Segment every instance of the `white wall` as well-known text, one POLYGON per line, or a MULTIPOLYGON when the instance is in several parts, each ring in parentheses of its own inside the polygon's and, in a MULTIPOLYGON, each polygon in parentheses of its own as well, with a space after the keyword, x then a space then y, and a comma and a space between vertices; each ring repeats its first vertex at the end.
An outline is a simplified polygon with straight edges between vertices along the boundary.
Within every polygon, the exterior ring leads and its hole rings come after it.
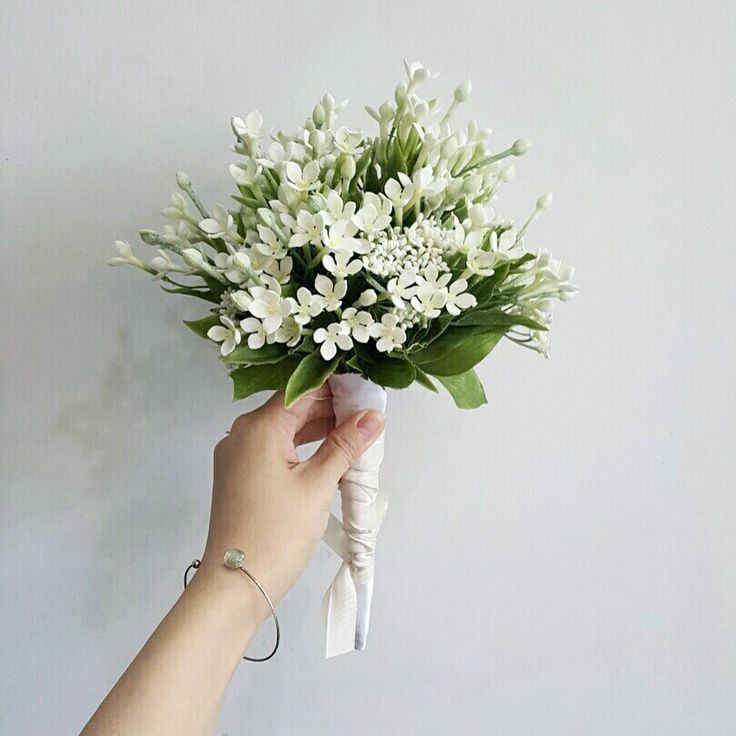
POLYGON ((438 95, 469 75, 476 89, 465 112, 494 127, 499 148, 520 135, 537 141, 497 206, 521 220, 541 190, 554 189, 556 202, 532 238, 578 268, 579 298, 559 310, 551 361, 504 344, 481 369, 491 402, 483 410, 467 414, 418 388, 391 396, 384 486, 395 495, 380 542, 373 630, 369 651, 325 662, 318 601, 338 563, 324 548, 283 606, 285 645, 274 663, 240 667, 225 705, 219 734, 591 734, 702 735, 736 733, 736 633, 733 336, 734 11, 732 3, 453 2, 356 3, 52 2, 5 2, 2 12, 2 158, 0 162, 2 437, 0 732, 15 735, 77 732, 179 592, 182 569, 201 549, 208 511, 211 447, 243 406, 229 404, 229 382, 213 354, 179 324, 199 307, 165 295, 137 273, 105 268, 113 240, 157 224, 179 168, 187 171, 209 201, 227 199, 231 116, 259 108, 274 126, 297 126, 325 90, 353 99, 350 122, 368 124, 363 108, 392 94, 405 55, 440 71, 438 95))

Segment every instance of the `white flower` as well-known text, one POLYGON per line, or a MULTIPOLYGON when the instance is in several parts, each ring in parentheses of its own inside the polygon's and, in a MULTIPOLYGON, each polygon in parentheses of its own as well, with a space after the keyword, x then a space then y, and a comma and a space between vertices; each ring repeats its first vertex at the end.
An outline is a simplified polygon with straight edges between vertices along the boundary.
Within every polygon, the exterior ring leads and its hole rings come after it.
POLYGON ((321 314, 324 308, 324 301, 322 297, 311 294, 309 290, 305 287, 301 287, 297 290, 296 299, 290 297, 285 300, 290 303, 291 311, 294 320, 301 325, 306 325, 313 318, 321 314))
POLYGON ((114 245, 118 254, 119 255, 108 260, 107 264, 111 266, 126 265, 133 265, 141 267, 143 266, 142 261, 132 255, 131 247, 127 241, 117 240, 114 245))
POLYGON ((342 350, 347 351, 353 347, 353 342, 349 335, 349 327, 343 322, 332 322, 325 328, 320 328, 316 330, 313 336, 315 343, 321 344, 320 353, 325 360, 330 360, 336 356, 338 346, 342 350))
POLYGON ((288 316, 276 332, 275 337, 276 342, 280 343, 284 343, 289 347, 293 347, 300 341, 302 334, 302 326, 296 321, 294 317, 288 316))
POLYGON ((477 248, 473 248, 468 251, 466 259, 467 270, 471 273, 486 277, 491 276, 494 272, 494 267, 496 259, 494 254, 477 248))
POLYGON ((421 197, 430 198, 436 196, 441 193, 447 185, 447 180, 441 177, 435 178, 433 170, 431 166, 427 166, 417 171, 415 171, 411 179, 403 172, 399 172, 398 177, 403 186, 413 185, 414 193, 414 197, 421 197))
POLYGON ((203 232, 212 237, 221 237, 225 235, 236 231, 233 217, 225 208, 218 204, 213 209, 213 217, 199 221, 199 227, 203 232))
POLYGON ((359 130, 352 131, 344 126, 339 128, 334 137, 334 143, 336 148, 343 153, 349 156, 354 156, 360 153, 361 149, 361 144, 363 140, 363 132, 359 130))
POLYGON ((257 228, 260 238, 260 242, 255 243, 255 248, 264 255, 270 258, 282 258, 287 254, 287 249, 285 245, 281 243, 275 233, 270 228, 258 224, 257 228))
POLYGON ((399 325, 399 321, 396 315, 391 313, 387 313, 382 316, 380 323, 374 323, 370 328, 370 336, 377 340, 376 347, 380 352, 390 352, 396 348, 400 347, 406 340, 406 333, 399 325))
POLYGON ((245 121, 241 118, 237 117, 232 118, 231 122, 231 126, 236 135, 243 140, 257 140, 260 136, 263 123, 263 117, 259 111, 253 111, 246 116, 245 121))
POLYGON ((504 261, 517 259, 523 255, 525 251, 521 246, 517 246, 517 234, 513 227, 503 231, 500 236, 495 230, 491 232, 491 238, 490 242, 491 250, 495 255, 498 260, 504 261))
POLYGON ((217 325, 210 328, 207 333, 208 338, 216 342, 221 342, 220 350, 221 354, 225 356, 232 352, 241 340, 241 334, 231 319, 226 316, 221 316, 220 320, 223 326, 217 325))
POLYGON ((319 213, 315 215, 302 208, 294 219, 290 214, 283 214, 281 217, 283 223, 291 230, 292 234, 289 241, 289 248, 300 247, 308 243, 318 246, 321 242, 324 225, 323 217, 319 213))
POLYGON ((334 284, 329 278, 319 273, 315 279, 315 288, 323 297, 324 308, 328 311, 334 311, 340 307, 343 299, 347 292, 347 282, 343 279, 337 279, 334 284))
POLYGON ((224 270, 225 276, 231 282, 237 284, 242 284, 247 281, 252 273, 250 256, 245 252, 241 250, 231 255, 224 253, 219 253, 215 255, 214 260, 217 267, 224 270))
POLYGON ((268 334, 262 321, 252 316, 241 321, 240 325, 244 332, 248 333, 247 344, 251 349, 256 350, 263 346, 266 342, 268 338, 268 334))
POLYGON ((289 255, 279 260, 274 259, 265 266, 264 271, 281 284, 285 284, 288 283, 293 267, 293 260, 289 255))
POLYGON ((355 225, 366 234, 384 230, 391 224, 391 205, 390 201, 386 199, 382 199, 373 193, 367 193, 364 198, 362 207, 352 219, 355 225))
POLYGON ((230 298, 232 302, 241 312, 245 312, 252 301, 252 297, 245 291, 241 290, 230 292, 230 298))
POLYGON ((337 252, 333 255, 329 254, 323 257, 322 263, 325 269, 337 278, 347 278, 357 273, 362 267, 362 263, 358 259, 350 261, 351 254, 343 252, 337 252))
POLYGON ((159 255, 151 259, 151 266, 162 275, 170 272, 187 273, 191 272, 189 268, 180 264, 175 263, 168 252, 162 249, 158 249, 159 255))
POLYGON ((359 311, 353 307, 349 307, 343 311, 342 319, 343 323, 347 325, 353 338, 360 343, 364 343, 368 342, 370 335, 370 327, 374 324, 374 320, 370 313, 366 311, 359 311))
POLYGON ((396 179, 391 178, 385 182, 384 191, 394 207, 403 207, 407 205, 412 198, 414 193, 414 189, 413 184, 409 183, 403 187, 396 179))
POLYGON ((457 250, 463 253, 467 253, 472 250, 480 248, 483 238, 483 233, 480 231, 473 231, 467 232, 460 222, 457 220, 452 235, 454 244, 457 250))
POLYGON ((237 185, 246 186, 251 185, 257 182, 262 172, 262 168, 253 158, 249 158, 246 164, 242 165, 231 164, 229 170, 237 185))
POLYGON ((437 77, 439 74, 432 74, 429 69, 423 66, 421 62, 417 61, 409 63, 404 59, 404 65, 406 70, 407 76, 412 83, 422 83, 437 77))
POLYGON ((362 241, 356 238, 352 237, 353 228, 349 228, 347 220, 338 220, 328 228, 323 229, 322 241, 327 248, 333 251, 341 251, 349 254, 356 253, 365 253, 369 248, 369 244, 362 241))
POLYGON ((435 290, 438 290, 446 286, 449 282, 452 275, 447 272, 440 274, 438 268, 434 263, 430 263, 416 278, 418 284, 427 284, 435 290))
POLYGON ((296 163, 289 161, 284 164, 284 168, 286 176, 287 182, 294 190, 301 192, 306 192, 316 188, 319 184, 319 177, 320 169, 318 161, 311 161, 305 165, 303 169, 296 163))
POLYGON ((437 289, 427 282, 423 282, 418 287, 415 295, 411 299, 411 305, 416 311, 430 319, 438 317, 447 300, 447 291, 445 288, 437 289))
POLYGON ((377 299, 377 295, 374 289, 365 289, 361 294, 359 298, 359 302, 360 306, 366 307, 371 306, 376 303, 377 299))
POLYGON ((350 221, 356 210, 356 203, 351 201, 344 203, 338 192, 331 189, 326 198, 327 209, 321 213, 325 225, 331 225, 340 220, 350 221))
POLYGON ((392 278, 387 285, 387 290, 390 297, 395 306, 401 308, 405 306, 404 299, 409 300, 416 292, 416 272, 412 269, 406 269, 396 278, 392 278))
POLYGON ((459 315, 462 310, 474 307, 477 303, 476 297, 471 294, 464 292, 468 285, 466 280, 462 279, 458 279, 449 286, 445 307, 448 312, 453 315, 459 315))
POLYGON ((264 328, 269 335, 275 333, 282 323, 284 318, 290 314, 291 310, 291 303, 282 299, 280 291, 273 290, 263 287, 255 286, 250 289, 253 300, 248 307, 248 311, 254 316, 262 320, 264 328))

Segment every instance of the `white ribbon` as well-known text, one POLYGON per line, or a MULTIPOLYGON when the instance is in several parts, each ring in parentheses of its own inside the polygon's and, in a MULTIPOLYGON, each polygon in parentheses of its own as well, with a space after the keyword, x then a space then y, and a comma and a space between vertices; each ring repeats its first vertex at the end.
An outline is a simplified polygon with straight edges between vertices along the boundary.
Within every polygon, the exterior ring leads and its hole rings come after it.
MULTIPOLYGON (((383 433, 351 466, 340 481, 342 522, 332 515, 322 539, 344 560, 323 599, 323 612, 326 628, 326 658, 366 648, 373 588, 375 546, 379 529, 388 505, 388 498, 378 491, 378 475, 384 452, 384 438, 383 433)), ((362 409, 375 409, 386 412, 386 393, 383 388, 354 374, 338 374, 328 379, 333 398, 332 402, 337 424, 362 409)))

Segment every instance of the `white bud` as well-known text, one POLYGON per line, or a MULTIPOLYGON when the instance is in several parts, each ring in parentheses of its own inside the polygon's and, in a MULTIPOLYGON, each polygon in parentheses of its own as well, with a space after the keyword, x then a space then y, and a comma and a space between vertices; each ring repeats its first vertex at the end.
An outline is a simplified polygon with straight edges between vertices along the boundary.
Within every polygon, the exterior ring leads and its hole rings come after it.
POLYGON ((471 207, 468 213, 469 218, 474 228, 478 229, 484 226, 488 221, 488 213, 482 205, 476 204, 471 207))
POLYGON ((181 189, 185 190, 191 187, 191 182, 188 176, 185 172, 179 171, 176 175, 176 180, 177 184, 181 189))
POLYGON ((463 183, 463 191, 467 194, 472 194, 477 192, 482 187, 483 179, 482 174, 475 174, 466 178, 463 183))
POLYGON ((467 79, 455 88, 453 97, 456 103, 462 103, 466 101, 470 95, 472 88, 472 83, 470 79, 467 79))
POLYGON ((515 156, 520 156, 525 154, 529 151, 533 144, 531 140, 525 139, 517 139, 513 144, 511 148, 511 154, 515 156))
POLYGON ((445 141, 442 145, 441 152, 442 157, 446 159, 450 159, 457 151, 458 147, 458 141, 456 135, 450 135, 445 141))
POLYGON ((120 257, 127 260, 132 258, 132 252, 131 247, 127 241, 119 240, 115 240, 114 246, 119 256, 120 257))
POLYGON ((231 120, 231 127, 235 135, 239 138, 243 136, 247 133, 247 126, 245 122, 242 118, 238 117, 232 117, 231 120))
POLYGON ((186 264, 192 268, 197 269, 201 269, 204 264, 204 259, 202 253, 195 248, 187 248, 182 251, 181 255, 186 264))
POLYGON ((231 298, 233 303, 243 312, 247 311, 248 307, 253 301, 252 297, 246 292, 242 290, 238 290, 231 293, 231 298))
POLYGON ((360 305, 364 307, 369 307, 376 303, 377 299, 377 293, 372 289, 367 289, 360 294, 359 301, 360 305))
POLYGON ((317 103, 314 108, 312 114, 312 119, 316 126, 320 126, 324 124, 326 120, 326 115, 325 110, 322 104, 317 103))
POLYGON ((536 206, 536 210, 546 210, 551 206, 553 197, 551 192, 548 191, 542 195, 537 199, 536 206))
POLYGON ((144 229, 139 231, 139 235, 141 239, 144 242, 149 245, 157 245, 159 237, 158 233, 152 230, 148 229, 144 229))
POLYGON ((512 180, 514 176, 515 172, 515 168, 511 165, 502 169, 499 173, 497 177, 500 182, 508 182, 512 180))
POLYGON ((395 111, 394 106, 388 101, 386 101, 380 105, 379 112, 380 116, 383 120, 387 121, 391 120, 394 115, 395 111))
POLYGON ((348 156, 343 162, 341 168, 341 175, 343 179, 347 180, 351 180, 355 176, 356 170, 356 164, 354 159, 352 156, 348 156))
POLYGON ((174 207, 183 212, 186 210, 186 202, 183 196, 180 192, 173 192, 171 198, 172 203, 174 207))

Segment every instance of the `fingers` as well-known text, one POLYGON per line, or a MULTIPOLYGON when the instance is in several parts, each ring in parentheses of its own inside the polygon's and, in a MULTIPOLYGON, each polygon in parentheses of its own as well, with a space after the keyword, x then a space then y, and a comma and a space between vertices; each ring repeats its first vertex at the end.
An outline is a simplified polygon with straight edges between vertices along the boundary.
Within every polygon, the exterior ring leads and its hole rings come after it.
POLYGON ((365 410, 354 415, 332 430, 312 457, 303 464, 305 471, 315 476, 321 486, 334 489, 350 466, 378 437, 384 429, 385 419, 383 414, 375 410, 365 410))
POLYGON ((298 432, 309 423, 315 420, 334 417, 333 413, 330 390, 327 384, 323 384, 320 388, 304 396, 293 406, 286 408, 284 404, 284 392, 277 392, 256 412, 267 416, 269 420, 279 424, 286 432, 289 438, 293 439, 298 432))
POLYGON ((299 446, 324 439, 335 427, 335 420, 334 415, 332 416, 313 420, 301 428, 296 434, 294 438, 294 446, 299 446))

